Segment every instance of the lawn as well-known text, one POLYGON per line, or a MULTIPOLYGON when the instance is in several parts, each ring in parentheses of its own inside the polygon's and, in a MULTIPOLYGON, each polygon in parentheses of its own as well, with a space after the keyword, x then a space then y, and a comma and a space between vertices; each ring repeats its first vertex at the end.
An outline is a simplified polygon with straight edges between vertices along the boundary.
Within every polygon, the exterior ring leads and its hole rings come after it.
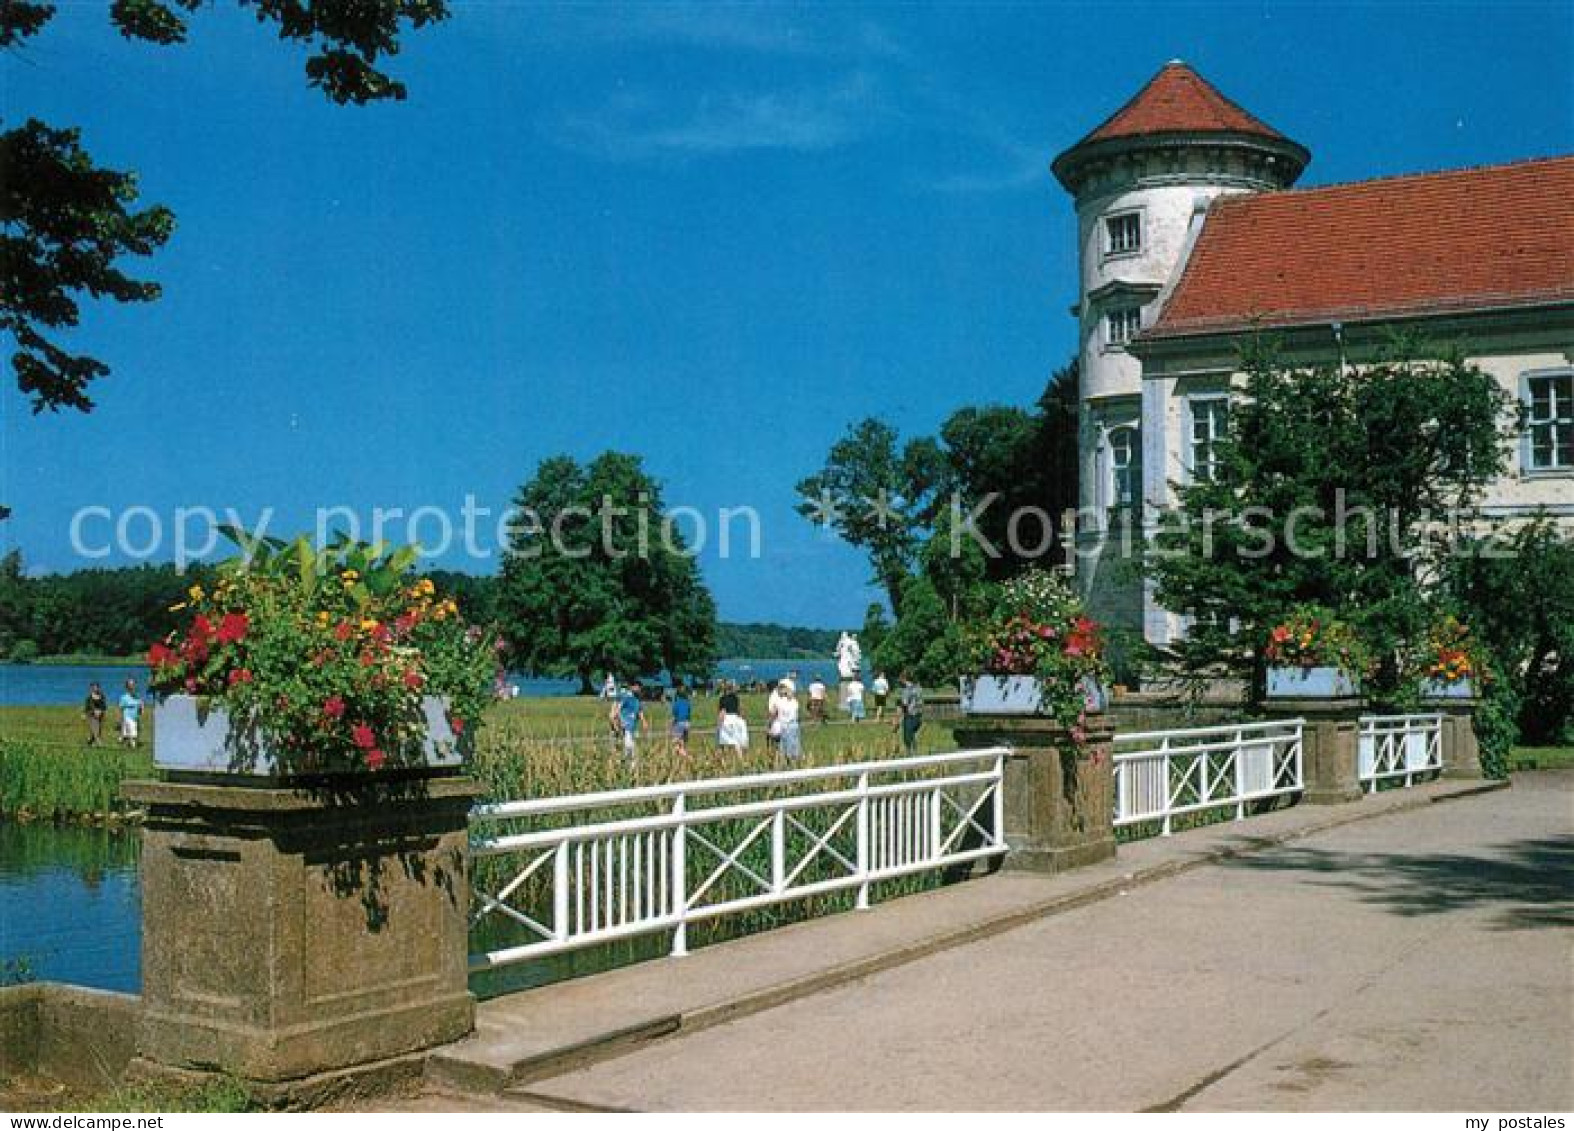
MULTIPOLYGON (((689 759, 674 757, 669 740, 670 707, 663 703, 647 704, 647 725, 639 759, 629 765, 611 734, 608 702, 580 697, 518 699, 494 705, 486 717, 473 770, 493 799, 549 796, 736 773, 764 772, 775 765, 765 748, 765 695, 742 697, 754 747, 744 757, 718 754, 714 743, 715 699, 695 699, 689 759)), ((125 751, 114 744, 115 711, 106 720, 107 746, 88 749, 80 708, 73 706, 0 708, 0 814, 58 818, 102 814, 119 808, 115 794, 122 779, 152 775, 153 712, 145 712, 141 749, 125 751)), ((882 724, 870 720, 856 726, 834 711, 831 723, 804 723, 804 765, 821 765, 894 757, 901 751, 890 713, 882 724)), ((919 734, 920 753, 955 749, 949 721, 930 720, 919 734)))
POLYGON ((1574 768, 1574 745, 1561 747, 1516 747, 1510 757, 1510 771, 1574 768))

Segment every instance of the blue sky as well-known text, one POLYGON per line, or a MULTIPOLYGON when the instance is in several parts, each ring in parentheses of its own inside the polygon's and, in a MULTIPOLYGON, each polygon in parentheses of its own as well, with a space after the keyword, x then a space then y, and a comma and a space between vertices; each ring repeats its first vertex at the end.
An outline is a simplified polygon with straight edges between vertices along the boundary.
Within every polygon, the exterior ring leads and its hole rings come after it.
MULTIPOLYGON (((872 595, 863 558, 792 514, 792 488, 852 420, 878 414, 908 434, 927 432, 963 403, 1029 403, 1075 347, 1072 204, 1048 175, 1048 161, 1123 102, 1168 59, 1181 56, 1245 108, 1313 150, 1306 185, 1568 152, 1574 132, 1574 8, 1560 4, 837 5, 833 7, 460 3, 448 23, 410 36, 391 69, 411 87, 405 104, 336 108, 304 84, 301 52, 224 2, 195 14, 187 46, 161 49, 120 40, 97 3, 69 4, 31 45, 0 60, 4 116, 78 125, 99 162, 139 170, 145 197, 177 212, 178 234, 142 271, 164 284, 164 299, 147 307, 92 306, 72 342, 112 362, 93 414, 33 417, 8 375, 0 395, 0 495, 17 512, 0 533, 36 569, 74 569, 70 517, 84 506, 153 508, 168 526, 177 507, 235 508, 244 519, 272 506, 275 532, 307 528, 318 506, 459 509, 467 495, 499 509, 546 455, 639 451, 674 505, 755 507, 763 518, 764 556, 703 561, 724 617, 834 626, 858 621, 872 595)), ((442 564, 486 570, 455 551, 442 564)))

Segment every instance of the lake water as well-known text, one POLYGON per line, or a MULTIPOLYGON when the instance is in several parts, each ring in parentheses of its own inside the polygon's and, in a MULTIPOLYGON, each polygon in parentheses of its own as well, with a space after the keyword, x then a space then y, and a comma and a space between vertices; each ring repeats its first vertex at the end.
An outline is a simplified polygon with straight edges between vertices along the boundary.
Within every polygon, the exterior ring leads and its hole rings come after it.
POLYGON ((137 869, 139 839, 135 834, 98 828, 0 822, 0 963, 23 963, 29 977, 128 992, 140 991, 140 896, 137 869))
MULTIPOLYGON (((0 664, 0 706, 80 705, 91 682, 100 683, 113 703, 127 677, 136 679, 139 687, 145 691, 150 672, 142 666, 76 665, 30 665, 0 664)), ((748 658, 724 660, 717 664, 716 677, 746 683, 777 680, 790 672, 797 671, 803 683, 817 675, 833 686, 837 679, 834 660, 748 658)), ((578 681, 511 675, 508 680, 519 687, 521 697, 554 697, 576 694, 578 681)))

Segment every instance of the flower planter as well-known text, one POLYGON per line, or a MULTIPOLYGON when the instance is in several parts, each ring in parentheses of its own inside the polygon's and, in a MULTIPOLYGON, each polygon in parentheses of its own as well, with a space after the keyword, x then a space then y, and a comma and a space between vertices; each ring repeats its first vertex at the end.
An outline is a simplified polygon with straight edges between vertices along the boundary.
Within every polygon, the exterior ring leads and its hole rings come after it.
POLYGON ((1426 700, 1449 699, 1471 699, 1475 697, 1475 693, 1472 679, 1467 676, 1456 680, 1429 679, 1421 681, 1420 690, 1421 697, 1426 700))
POLYGON ((1042 684, 1035 676, 981 676, 961 678, 961 709, 964 714, 1014 715, 1039 715, 1042 701, 1042 684))
MULTIPOLYGON (((961 678, 961 709, 964 714, 1031 716, 1050 713, 1044 708, 1042 683, 1037 677, 1017 675, 981 675, 961 678)), ((1107 706, 1107 692, 1095 679, 1086 676, 1083 681, 1083 691, 1086 709, 1093 712, 1102 712, 1107 706)))
MULTIPOLYGON (((172 694, 155 706, 154 764, 157 768, 184 773, 224 775, 261 780, 292 776, 302 771, 281 768, 276 753, 253 732, 237 731, 231 725, 228 713, 220 708, 200 709, 197 697, 172 694)), ((445 701, 428 695, 421 702, 428 726, 420 766, 431 768, 458 768, 463 762, 460 744, 448 721, 445 701)), ((364 775, 372 771, 352 771, 364 775)), ((396 768, 411 768, 406 763, 396 768)))
POLYGON ((1353 676, 1338 667, 1327 666, 1301 667, 1286 667, 1272 666, 1267 670, 1267 693, 1270 698, 1313 698, 1322 699, 1355 697, 1360 694, 1359 684, 1353 676))

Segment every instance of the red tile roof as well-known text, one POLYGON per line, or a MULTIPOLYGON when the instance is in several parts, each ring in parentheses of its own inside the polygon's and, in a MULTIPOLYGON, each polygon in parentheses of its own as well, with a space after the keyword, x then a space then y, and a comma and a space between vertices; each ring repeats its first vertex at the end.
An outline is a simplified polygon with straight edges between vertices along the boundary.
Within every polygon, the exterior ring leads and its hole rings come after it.
POLYGON ((1253 134, 1283 140, 1282 135, 1231 101, 1183 62, 1176 60, 1167 64, 1129 101, 1083 139, 1078 145, 1117 138, 1143 136, 1162 133, 1230 132, 1253 134))
POLYGON ((1181 279, 1143 340, 1350 319, 1355 321, 1574 301, 1574 160, 1572 156, 1310 189, 1219 198, 1212 204, 1181 279))

